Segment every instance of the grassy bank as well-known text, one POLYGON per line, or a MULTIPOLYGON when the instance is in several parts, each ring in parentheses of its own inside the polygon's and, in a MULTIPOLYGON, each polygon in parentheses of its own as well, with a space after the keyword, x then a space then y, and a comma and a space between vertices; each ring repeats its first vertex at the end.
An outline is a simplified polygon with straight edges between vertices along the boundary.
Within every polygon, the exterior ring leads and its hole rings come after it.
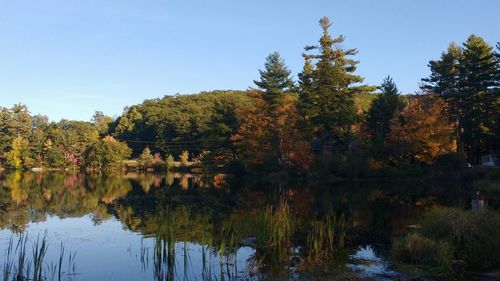
POLYGON ((414 265, 433 275, 448 275, 459 274, 463 269, 469 271, 486 271, 500 268, 500 213, 490 210, 484 210, 477 212, 461 210, 454 208, 445 208, 441 207, 432 209, 426 212, 420 221, 420 228, 409 233, 404 237, 397 239, 394 243, 393 250, 396 261, 409 265, 414 265))

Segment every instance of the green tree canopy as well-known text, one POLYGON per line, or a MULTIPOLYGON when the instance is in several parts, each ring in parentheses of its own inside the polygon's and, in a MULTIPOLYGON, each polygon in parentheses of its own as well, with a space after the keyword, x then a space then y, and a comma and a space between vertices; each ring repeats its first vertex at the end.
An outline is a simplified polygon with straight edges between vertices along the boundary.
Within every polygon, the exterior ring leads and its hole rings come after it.
POLYGON ((107 166, 119 163, 121 161, 128 159, 130 156, 132 151, 127 145, 126 143, 118 141, 111 136, 107 136, 96 143, 91 147, 89 152, 87 156, 90 164, 97 167, 107 166))
POLYGON ((288 68, 278 52, 274 52, 266 57, 265 68, 264 70, 259 70, 260 76, 260 81, 253 80, 254 82, 264 93, 263 97, 269 105, 272 111, 283 103, 283 97, 284 93, 289 92, 293 89, 294 83, 291 77, 291 72, 288 68))
POLYGON ((456 135, 458 151, 466 153, 470 162, 477 163, 481 155, 495 148, 495 123, 499 116, 498 71, 498 60, 495 56, 495 50, 482 38, 472 34, 461 47, 451 44, 446 52, 442 54, 440 60, 428 62, 432 74, 428 77, 423 79, 425 90, 439 94, 449 103, 450 118, 456 123, 456 135))
POLYGON ((383 81, 379 88, 381 92, 373 101, 370 109, 367 114, 367 125, 371 132, 373 137, 376 139, 384 141, 389 134, 390 120, 403 108, 403 104, 399 95, 399 92, 396 85, 391 77, 387 76, 383 81))
POLYGON ((299 105, 301 113, 313 129, 318 137, 329 143, 335 143, 337 147, 346 147, 351 130, 351 125, 355 122, 357 117, 354 102, 354 95, 373 90, 371 86, 361 85, 363 78, 355 74, 358 61, 349 58, 357 54, 357 49, 343 49, 341 45, 345 38, 341 35, 333 39, 328 32, 332 22, 325 16, 319 22, 323 32, 319 42, 319 46, 305 46, 306 52, 314 50, 319 52, 315 54, 304 54, 306 61, 303 72, 299 75, 301 90, 299 105), (317 62, 312 70, 312 61, 317 62))

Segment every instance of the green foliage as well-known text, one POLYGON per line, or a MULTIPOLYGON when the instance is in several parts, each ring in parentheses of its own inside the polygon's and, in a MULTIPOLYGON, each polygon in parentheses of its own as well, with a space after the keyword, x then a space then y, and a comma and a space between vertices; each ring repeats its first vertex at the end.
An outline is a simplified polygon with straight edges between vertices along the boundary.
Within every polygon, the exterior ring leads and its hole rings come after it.
MULTIPOLYGON (((456 159, 440 157, 454 151, 466 155, 469 162, 477 164, 482 154, 500 152, 500 43, 494 48, 480 37, 473 35, 461 46, 452 43, 439 60, 429 62, 430 76, 423 79, 425 92, 438 94, 444 101, 424 96, 400 96, 393 80, 388 76, 379 88, 380 94, 373 94, 375 87, 363 85, 363 78, 356 74, 358 62, 353 58, 357 53, 357 49, 344 49, 344 36, 330 36, 331 21, 325 17, 319 20, 322 31, 318 46, 305 46, 303 70, 298 75, 299 87, 295 87, 290 71, 277 51, 268 55, 259 80, 254 82, 260 90, 202 92, 198 94, 165 96, 128 107, 116 121, 97 110, 90 122, 62 120, 50 123, 45 115, 31 116, 26 105, 17 104, 10 108, 0 108, 0 158, 7 168, 18 169, 40 166, 59 168, 109 165, 132 155, 146 168, 162 162, 159 155, 179 155, 186 151, 206 168, 224 168, 238 171, 255 169, 261 172, 278 172, 283 170, 305 174, 310 172, 311 163, 316 159, 315 171, 364 177, 392 165, 431 164, 438 160, 440 167, 461 165, 456 159), (109 134, 121 143, 104 143, 100 138, 109 134), (13 142, 17 137, 23 138, 27 143, 13 142), (152 157, 150 149, 159 153, 157 157, 152 157), (132 154, 124 147, 130 146, 132 154)), ((174 161, 176 166, 185 165, 190 161, 181 159, 182 164, 174 161)))
POLYGON ((236 134, 241 124, 240 120, 242 116, 238 116, 237 109, 238 105, 230 102, 217 101, 214 103, 213 114, 208 122, 206 130, 202 134, 201 143, 204 149, 208 151, 209 155, 206 159, 207 165, 216 164, 213 166, 220 165, 224 165, 230 161, 236 159, 236 148, 231 138, 235 134, 236 134))
POLYGON ((339 219, 333 214, 327 214, 324 218, 317 220, 311 221, 307 238, 303 248, 304 263, 307 268, 318 268, 331 266, 331 262, 338 253, 344 249, 347 237, 347 224, 343 216, 339 219))
POLYGON ((151 151, 147 146, 140 155, 139 158, 140 165, 144 168, 150 168, 154 163, 154 157, 151 152, 151 151))
POLYGON ((269 106, 270 110, 274 110, 282 104, 284 98, 284 94, 291 91, 293 89, 294 83, 291 77, 291 71, 286 66, 284 61, 278 52, 274 52, 266 57, 265 70, 259 70, 260 76, 260 81, 253 81, 260 89, 264 91, 264 95, 263 96, 269 106))
POLYGON ((451 264, 454 259, 452 245, 448 242, 436 242, 430 239, 421 236, 420 234, 413 233, 400 240, 394 242, 394 249, 395 258, 403 262, 434 267, 439 268, 439 270, 449 273, 451 272, 451 264))
POLYGON ((14 169, 19 170, 24 169, 22 168, 28 167, 28 168, 32 166, 34 161, 30 158, 29 151, 29 144, 28 140, 22 137, 18 136, 12 140, 11 149, 5 155, 7 166, 14 169))
POLYGON ((498 150, 495 141, 497 137, 495 131, 500 116, 499 71, 498 59, 494 50, 485 40, 478 36, 472 34, 461 47, 451 44, 446 52, 442 54, 440 60, 430 62, 431 75, 423 80, 425 90, 434 92, 440 95, 450 104, 449 111, 450 118, 457 123, 456 134, 458 152, 466 153, 469 162, 478 163, 481 155, 493 150, 498 150))
POLYGON ((286 201, 281 201, 277 207, 273 208, 270 206, 261 212, 258 216, 255 227, 256 229, 256 242, 259 247, 257 250, 258 254, 262 256, 260 261, 263 267, 267 267, 266 270, 276 273, 282 271, 283 265, 289 259, 292 243, 292 238, 294 233, 295 221, 290 209, 290 207, 286 201))
POLYGON ((303 71, 299 76, 299 82, 301 89, 299 97, 299 111, 312 131, 324 142, 330 144, 335 143, 337 148, 341 151, 346 151, 348 144, 351 133, 351 125, 357 120, 354 98, 355 94, 371 91, 371 87, 358 85, 363 81, 362 77, 355 74, 357 61, 349 58, 357 53, 357 49, 344 49, 340 46, 344 40, 343 36, 332 38, 328 31, 331 25, 329 19, 325 17, 320 20, 320 25, 323 30, 323 34, 319 41, 320 46, 306 46, 306 51, 317 49, 319 54, 305 54, 306 63, 303 71), (316 64, 311 64, 314 59, 316 64))
POLYGON ((244 107, 251 101, 246 92, 240 91, 215 91, 211 92, 204 92, 194 95, 184 95, 166 96, 160 99, 147 100, 130 108, 120 117, 115 122, 113 135, 118 139, 128 141, 136 156, 147 146, 166 154, 178 155, 184 150, 188 150, 196 155, 207 149, 208 144, 212 147, 217 145, 215 138, 228 138, 227 131, 223 130, 218 130, 216 122, 221 119, 221 111, 226 112, 222 118, 224 123, 230 128, 237 127, 229 117, 237 107, 244 107))
POLYGON ((101 111, 95 111, 95 113, 92 118, 92 122, 96 127, 98 131, 100 136, 104 136, 109 133, 110 126, 113 122, 114 121, 112 117, 108 116, 107 116, 101 111))
POLYGON ((1 108, 0 113, 0 152, 4 152, 10 148, 14 138, 18 137, 22 137, 28 139, 31 134, 32 122, 32 118, 26 106, 21 104, 16 104, 10 109, 5 108, 1 108))
POLYGON ((448 269, 454 259, 464 260, 468 266, 473 269, 488 269, 497 268, 500 264, 500 257, 497 252, 500 247, 500 213, 488 210, 483 210, 479 212, 465 211, 453 208, 434 208, 424 214, 421 220, 421 228, 418 233, 410 234, 401 241, 400 244, 396 244, 396 256, 404 261, 431 266, 439 266, 448 269))
POLYGON ((62 168, 66 165, 66 161, 64 153, 64 150, 59 146, 53 146, 50 140, 47 141, 44 151, 44 164, 49 167, 52 168, 62 168))
POLYGON ((107 136, 92 146, 87 156, 90 164, 95 167, 100 167, 113 165, 118 163, 129 158, 132 152, 126 143, 121 142, 109 136, 107 136))
POLYGON ((380 87, 381 92, 373 101, 367 115, 366 123, 372 134, 373 138, 385 141, 385 140, 389 134, 390 120, 403 108, 404 104, 399 96, 399 92, 396 85, 391 77, 387 76, 380 87))

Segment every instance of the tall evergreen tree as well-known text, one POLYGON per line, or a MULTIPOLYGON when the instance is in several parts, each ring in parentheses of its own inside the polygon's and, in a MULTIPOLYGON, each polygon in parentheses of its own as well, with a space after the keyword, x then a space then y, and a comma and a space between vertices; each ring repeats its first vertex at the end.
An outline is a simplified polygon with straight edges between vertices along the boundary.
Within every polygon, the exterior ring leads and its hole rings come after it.
POLYGON ((253 81, 264 93, 264 98, 272 110, 274 110, 282 104, 283 100, 283 96, 285 92, 289 91, 294 87, 294 83, 291 77, 291 71, 286 66, 284 61, 278 52, 274 52, 266 57, 265 70, 259 70, 260 76, 260 81, 253 81))
POLYGON ((495 92, 496 96, 496 108, 495 112, 496 112, 494 119, 495 123, 495 133, 494 146, 493 148, 497 153, 500 152, 500 42, 497 42, 496 49, 496 62, 497 60, 496 68, 497 72, 496 81, 496 88, 495 92))
MULTIPOLYGON (((285 93, 292 90, 294 87, 294 83, 290 76, 291 72, 286 66, 284 61, 278 52, 275 52, 266 57, 265 70, 259 70, 260 76, 260 81, 253 81, 263 92, 263 98, 266 102, 268 115, 272 120, 273 128, 277 128, 276 124, 279 117, 280 109, 283 105, 285 93)), ((280 152, 280 144, 282 141, 277 130, 273 130, 272 134, 271 149, 273 156, 274 154, 272 161, 280 165, 282 156, 280 152)))
POLYGON ((492 145, 495 113, 498 109, 495 105, 497 101, 497 95, 494 90, 496 83, 495 79, 496 75, 496 62, 493 48, 482 38, 472 34, 463 45, 463 57, 460 63, 460 88, 466 101, 463 107, 464 130, 463 134, 465 149, 469 156, 469 161, 477 163, 481 155, 487 152, 491 149, 492 145))
POLYGON ((463 55, 462 49, 456 43, 451 43, 448 48, 447 51, 442 53, 440 60, 431 60, 428 65, 431 71, 431 75, 427 78, 422 79, 423 83, 423 89, 432 92, 436 93, 442 97, 448 102, 455 103, 453 100, 459 98, 460 93, 459 84, 459 64, 463 55))
POLYGON ((431 71, 431 75, 427 78, 421 79, 424 83, 422 89, 428 92, 435 93, 442 97, 449 105, 447 108, 449 116, 456 125, 455 137, 457 146, 457 151, 463 152, 464 150, 462 138, 463 118, 462 110, 465 100, 463 94, 460 88, 460 75, 459 66, 463 56, 463 50, 456 43, 451 43, 448 48, 447 51, 442 53, 440 60, 431 60, 428 65, 431 71))
POLYGON ((431 75, 423 80, 425 90, 435 92, 444 98, 449 104, 449 112, 456 125, 457 150, 466 153, 470 162, 477 163, 481 155, 493 149, 495 136, 495 121, 498 115, 498 90, 494 90, 498 87, 498 65, 493 48, 479 36, 471 35, 461 48, 454 44, 450 45, 447 52, 443 53, 440 60, 430 62, 431 75))
POLYGON ((314 73, 315 67, 312 62, 308 55, 303 54, 305 61, 302 72, 298 74, 299 94, 298 104, 298 108, 299 112, 306 121, 310 121, 313 116, 315 116, 314 111, 314 92, 313 88, 314 82, 314 73))
POLYGON ((387 76, 383 81, 380 87, 381 92, 373 101, 367 116, 367 124, 374 138, 378 140, 384 141, 389 133, 390 121, 395 115, 399 111, 403 108, 403 104, 399 95, 399 92, 395 83, 391 77, 387 76))
POLYGON ((306 52, 314 50, 319 51, 315 54, 304 54, 306 64, 300 76, 301 93, 299 103, 300 110, 307 120, 317 136, 325 143, 331 144, 335 143, 336 148, 347 145, 351 127, 356 118, 353 94, 373 89, 370 87, 357 85, 364 80, 361 76, 355 74, 357 61, 349 58, 357 53, 357 49, 343 49, 340 45, 345 41, 343 36, 332 38, 328 32, 332 22, 325 16, 319 22, 323 32, 319 42, 319 46, 305 46, 306 52), (309 64, 313 59, 316 63, 313 70, 309 64))

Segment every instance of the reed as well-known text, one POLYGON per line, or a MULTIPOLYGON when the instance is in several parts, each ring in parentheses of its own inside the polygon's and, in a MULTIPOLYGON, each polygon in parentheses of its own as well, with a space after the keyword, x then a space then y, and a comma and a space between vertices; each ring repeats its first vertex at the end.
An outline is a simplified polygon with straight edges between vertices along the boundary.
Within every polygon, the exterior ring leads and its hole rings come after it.
POLYGON ((46 237, 45 235, 40 241, 40 237, 38 234, 35 244, 34 244, 32 249, 33 255, 33 281, 42 281, 43 263, 47 250, 47 246, 46 237))
POLYGON ((293 235, 293 228, 295 224, 289 205, 285 200, 281 200, 276 208, 271 207, 267 207, 261 215, 260 220, 257 221, 257 233, 256 238, 258 245, 273 248, 285 248, 291 246, 291 238, 293 235))
POLYGON ((293 244, 293 239, 297 222, 292 213, 287 201, 283 200, 275 207, 269 206, 257 215, 255 226, 256 236, 256 264, 258 268, 273 274, 280 274, 290 258, 293 244))
POLYGON ((65 253, 64 247, 62 243, 61 244, 59 255, 59 262, 56 264, 51 263, 50 266, 46 261, 46 254, 49 249, 46 234, 42 236, 38 235, 36 240, 31 245, 31 255, 29 255, 28 243, 29 239, 27 234, 20 234, 16 242, 12 236, 7 246, 3 266, 2 264, 3 281, 12 281, 31 280, 35 281, 50 280, 71 280, 76 274, 76 253, 69 253, 67 270, 63 272, 63 264, 65 253))
POLYGON ((313 267, 323 267, 329 265, 337 255, 340 252, 344 249, 347 236, 347 223, 343 216, 338 218, 333 214, 329 214, 324 217, 325 218, 314 220, 310 223, 305 242, 301 252, 303 259, 302 266, 310 269, 313 267))

